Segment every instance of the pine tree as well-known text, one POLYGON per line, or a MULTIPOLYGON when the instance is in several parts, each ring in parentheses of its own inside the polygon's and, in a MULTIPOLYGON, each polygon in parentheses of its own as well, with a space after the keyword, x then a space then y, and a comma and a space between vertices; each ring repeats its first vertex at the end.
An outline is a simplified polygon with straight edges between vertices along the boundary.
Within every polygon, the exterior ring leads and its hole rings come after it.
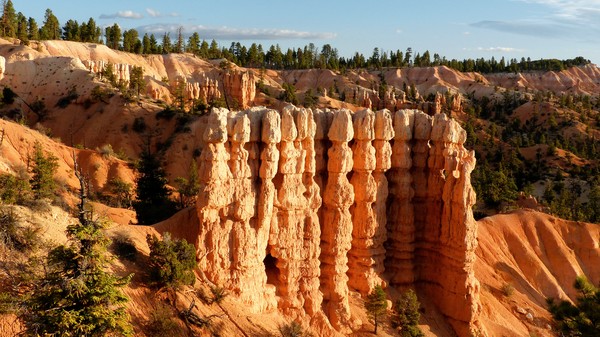
POLYGON ((19 315, 29 336, 131 336, 132 331, 125 305, 128 299, 120 289, 129 282, 129 277, 118 277, 106 271, 108 262, 106 248, 109 240, 102 231, 102 223, 95 219, 87 209, 85 181, 76 164, 75 171, 80 183, 80 197, 78 223, 67 227, 68 244, 59 246, 50 251, 47 258, 48 269, 45 276, 36 284, 34 292, 25 299, 23 308, 19 315))
POLYGON ((166 175, 161 165, 161 162, 157 155, 150 153, 149 146, 142 152, 139 163, 137 168, 139 173, 136 190, 137 199, 133 204, 139 225, 150 225, 159 222, 168 218, 176 212, 175 203, 170 199, 171 191, 168 189, 166 175))
POLYGON ((33 163, 31 183, 31 187, 34 193, 34 197, 37 199, 46 198, 52 196, 56 187, 56 184, 54 180, 54 174, 58 166, 58 159, 51 154, 45 155, 39 142, 36 142, 34 146, 33 163))
POLYGON ((574 286, 580 295, 575 305, 568 301, 561 301, 558 303, 552 298, 547 300, 549 310, 555 322, 555 328, 560 336, 600 336, 600 290, 594 286, 583 276, 577 276, 574 286))
POLYGON ((411 289, 401 295, 395 304, 394 313, 392 317, 392 326, 395 328, 400 330, 400 335, 403 337, 422 337, 424 335, 418 326, 420 315, 419 311, 420 305, 418 301, 416 293, 411 289))
POLYGON ((171 52, 171 46, 172 48, 170 36, 168 32, 167 32, 163 35, 162 44, 162 50, 164 54, 167 54, 171 52))
POLYGON ((178 185, 178 191, 180 198, 180 208, 184 208, 186 207, 193 206, 200 189, 200 185, 199 181, 197 164, 195 160, 192 160, 190 167, 188 178, 179 177, 174 180, 178 185))
POLYGON ((40 30, 40 40, 56 40, 60 39, 61 35, 61 29, 59 21, 57 17, 53 13, 50 9, 46 9, 45 16, 44 24, 40 30))
POLYGON ((163 240, 159 240, 156 236, 147 234, 147 242, 150 249, 150 259, 149 263, 150 273, 153 282, 160 287, 167 287, 175 289, 183 285, 192 285, 195 281, 195 275, 193 270, 196 266, 196 259, 195 248, 184 239, 178 240, 171 239, 170 233, 166 232, 163 236, 163 240))
POLYGON ((35 19, 29 16, 28 21, 27 29, 28 33, 28 39, 31 40, 39 40, 39 30, 38 25, 35 19))
POLYGON ((130 72, 130 79, 129 86, 131 90, 133 90, 138 97, 140 96, 140 93, 145 91, 146 83, 144 77, 144 75, 143 68, 139 66, 133 66, 133 67, 130 72))
POLYGON ((0 23, 2 30, 2 36, 7 37, 12 37, 12 38, 16 37, 17 27, 18 22, 17 21, 17 15, 11 0, 3 1, 3 11, 2 16, 0 19, 0 23))
POLYGON ((28 33, 28 22, 26 17, 20 12, 17 15, 17 27, 16 36, 20 41, 21 39, 21 43, 28 44, 29 40, 28 33))
POLYGON ((381 286, 376 286, 370 294, 368 295, 364 305, 370 320, 374 323, 374 333, 377 334, 378 326, 381 321, 387 313, 387 300, 385 292, 381 286))

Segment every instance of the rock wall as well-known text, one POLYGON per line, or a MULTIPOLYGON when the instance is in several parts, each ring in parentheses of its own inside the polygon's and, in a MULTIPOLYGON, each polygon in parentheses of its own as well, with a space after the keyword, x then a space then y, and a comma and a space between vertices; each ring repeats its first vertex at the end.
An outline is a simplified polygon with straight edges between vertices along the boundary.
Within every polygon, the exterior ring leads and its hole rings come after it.
POLYGON ((197 205, 200 226, 197 246, 200 266, 210 280, 228 288, 256 312, 277 308, 286 314, 311 326, 322 335, 345 334, 360 326, 349 308, 349 294, 353 290, 365 295, 377 285, 400 288, 415 287, 429 298, 447 318, 459 336, 470 336, 478 324, 479 306, 479 286, 473 275, 474 252, 476 245, 476 224, 470 210, 476 199, 469 179, 475 163, 474 153, 466 151, 463 145, 466 135, 457 122, 440 113, 432 117, 418 110, 401 110, 393 114, 388 111, 311 110, 288 106, 281 112, 257 107, 240 113, 215 108, 208 117, 199 169, 202 183, 197 205))

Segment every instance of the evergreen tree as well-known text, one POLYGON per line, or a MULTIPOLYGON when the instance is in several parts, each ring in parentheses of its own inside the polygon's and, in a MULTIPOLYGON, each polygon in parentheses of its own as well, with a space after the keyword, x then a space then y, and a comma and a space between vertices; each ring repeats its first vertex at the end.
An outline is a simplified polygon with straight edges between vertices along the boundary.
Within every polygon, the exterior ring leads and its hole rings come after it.
POLYGON ((163 34, 162 45, 162 50, 164 54, 167 54, 171 52, 171 46, 172 48, 171 41, 171 40, 168 32, 165 32, 164 36, 163 34))
POLYGON ((401 295, 395 304, 394 313, 392 316, 392 326, 401 331, 400 335, 403 337, 423 337, 424 335, 418 326, 420 315, 419 311, 420 305, 418 301, 416 293, 411 289, 401 295))
POLYGON ((183 31, 183 27, 179 26, 177 33, 178 32, 177 40, 173 48, 175 53, 183 53, 185 45, 184 44, 183 31))
POLYGON ((137 199, 133 204, 137 217, 138 223, 142 225, 150 225, 166 219, 173 215, 176 209, 175 204, 170 198, 171 192, 167 186, 167 181, 165 173, 158 155, 150 153, 148 144, 143 152, 142 152, 139 163, 137 168, 139 173, 137 180, 137 185, 136 189, 137 199))
POLYGON ((136 53, 137 45, 139 42, 139 38, 137 30, 133 29, 131 29, 123 32, 123 51, 136 53))
POLYGON ((40 30, 40 40, 56 40, 60 39, 61 35, 61 30, 59 21, 57 17, 53 13, 50 9, 46 9, 45 15, 45 19, 42 27, 40 30))
POLYGON ((31 180, 31 187, 34 193, 34 197, 38 199, 50 197, 52 196, 56 187, 56 184, 54 180, 54 174, 58 166, 58 159, 54 156, 50 154, 49 155, 45 155, 39 142, 36 142, 34 146, 32 177, 31 180))
POLYGON ((198 33, 194 32, 188 39, 187 45, 186 48, 187 51, 194 54, 194 55, 198 55, 198 54, 200 50, 200 37, 198 33))
POLYGON ((387 298, 385 293, 382 287, 378 285, 373 290, 367 297, 364 304, 366 310, 370 320, 374 323, 374 333, 377 334, 378 326, 382 319, 386 316, 387 312, 387 298))
POLYGON ((79 223, 67 227, 68 244, 56 247, 48 253, 46 274, 35 286, 35 291, 25 299, 23 309, 19 314, 28 335, 37 336, 132 336, 132 328, 128 320, 125 305, 128 299, 120 289, 128 283, 130 277, 117 277, 106 271, 108 261, 106 247, 109 241, 102 231, 102 223, 92 217, 86 207, 86 185, 76 163, 75 171, 80 183, 79 223))
POLYGON ((79 23, 75 20, 68 20, 62 29, 62 36, 63 40, 72 41, 81 41, 80 27, 79 23))
POLYGON ((163 240, 159 240, 156 236, 147 234, 147 242, 150 249, 150 264, 149 262, 151 280, 161 287, 167 287, 175 289, 183 285, 193 285, 195 281, 195 275, 193 270, 196 266, 196 259, 195 248, 184 239, 178 240, 171 239, 170 233, 166 232, 163 236, 163 240))
POLYGON ((191 206, 195 204, 196 197, 200 190, 200 184, 198 174, 198 168, 195 160, 192 160, 189 171, 188 178, 179 177, 174 180, 178 186, 178 191, 180 198, 180 208, 183 208, 191 206))
POLYGON ((133 66, 133 67, 130 72, 130 80, 129 85, 130 89, 134 91, 137 96, 139 97, 141 92, 144 92, 146 85, 146 81, 145 83, 143 68, 139 66, 133 66))
POLYGON ((0 23, 2 30, 2 36, 12 38, 16 37, 17 29, 17 15, 11 0, 4 0, 3 3, 3 13, 0 19, 0 23))
POLYGON ((153 54, 154 54, 158 53, 158 42, 154 34, 151 34, 150 37, 150 53, 153 54))
POLYGON ((115 23, 111 26, 105 28, 105 34, 106 44, 109 48, 113 49, 118 50, 120 46, 121 36, 121 29, 119 25, 115 23))
POLYGON ((594 286, 583 276, 577 276, 574 286, 580 294, 575 305, 568 301, 555 302, 555 300, 551 298, 547 300, 549 310, 555 322, 555 328, 560 336, 580 336, 585 337, 600 336, 600 290, 594 286))
POLYGON ((150 45, 150 39, 147 33, 145 33, 142 40, 142 53, 148 55, 146 54, 151 54, 152 52, 150 45))
POLYGON ((99 43, 102 41, 100 40, 101 34, 101 28, 97 26, 95 20, 90 17, 87 23, 82 23, 80 28, 81 42, 99 43))
POLYGON ((28 34, 28 39, 31 40, 38 40, 40 39, 39 34, 39 29, 37 23, 35 19, 29 16, 28 20, 28 24, 27 28, 28 34))
POLYGON ((20 12, 17 15, 17 29, 16 36, 20 41, 21 39, 21 43, 28 44, 29 40, 28 33, 28 22, 26 17, 20 12))

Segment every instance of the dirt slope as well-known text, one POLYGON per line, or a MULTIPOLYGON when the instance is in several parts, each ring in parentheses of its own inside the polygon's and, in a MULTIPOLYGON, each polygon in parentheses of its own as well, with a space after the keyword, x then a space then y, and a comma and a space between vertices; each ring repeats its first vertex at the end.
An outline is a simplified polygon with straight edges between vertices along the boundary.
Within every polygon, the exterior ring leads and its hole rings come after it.
POLYGON ((585 275, 595 284, 600 283, 600 252, 599 245, 600 225, 568 221, 530 210, 519 210, 510 214, 497 215, 480 220, 478 232, 479 246, 477 250, 476 275, 482 286, 481 300, 483 307, 482 321, 492 336, 527 336, 531 333, 550 337, 548 327, 551 318, 546 310, 545 299, 549 297, 574 300, 577 295, 573 285, 576 276, 585 275), (510 294, 510 288, 514 288, 514 293, 510 294), (527 313, 532 313, 529 320, 527 313))

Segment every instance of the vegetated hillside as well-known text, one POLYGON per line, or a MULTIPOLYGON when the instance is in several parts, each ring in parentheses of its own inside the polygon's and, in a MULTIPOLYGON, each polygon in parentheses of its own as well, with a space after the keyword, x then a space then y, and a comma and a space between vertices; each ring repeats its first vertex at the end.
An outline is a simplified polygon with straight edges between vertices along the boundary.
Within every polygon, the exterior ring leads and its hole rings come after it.
MULTIPOLYGON (((445 112, 458 120, 468 132, 467 145, 475 149, 478 161, 472 180, 479 197, 478 216, 512 209, 520 191, 536 195, 544 205, 539 208, 566 218, 596 222, 600 221, 600 143, 600 99, 600 70, 594 65, 570 68, 559 72, 540 72, 488 74, 465 73, 446 67, 348 70, 344 72, 321 69, 295 70, 267 70, 238 68, 220 60, 212 63, 187 54, 142 56, 112 50, 100 45, 58 41, 32 42, 31 47, 17 45, 4 41, 0 47, 0 55, 7 59, 1 84, 5 89, 0 114, 52 136, 53 140, 12 122, 0 121, 0 170, 13 174, 27 166, 31 145, 39 141, 44 149, 60 157, 57 178, 65 183, 65 194, 77 187, 72 171, 72 151, 76 152, 97 191, 108 193, 107 182, 116 178, 132 183, 135 174, 121 158, 133 162, 146 145, 163 154, 170 183, 175 186, 175 178, 186 176, 191 162, 198 157, 206 120, 203 115, 208 106, 224 106, 228 104, 222 97, 247 90, 242 84, 225 87, 224 79, 232 70, 252 74, 257 96, 247 104, 280 108, 288 101, 320 108, 378 109, 419 108, 431 113, 445 112), (139 98, 129 87, 92 72, 82 61, 97 61, 143 67, 147 87, 139 98), (220 81, 221 96, 200 97, 180 85, 183 81, 203 84, 204 78, 220 81)), ((539 213, 519 212, 486 218, 480 221, 478 258, 475 269, 482 286, 482 322, 490 335, 548 334, 549 315, 544 311, 544 296, 574 296, 572 282, 576 274, 584 273, 596 284, 600 279, 586 259, 598 256, 597 225, 566 222, 539 213), (521 309, 532 314, 531 321, 521 309)), ((274 331, 288 319, 273 312, 270 321, 241 310, 232 295, 222 307, 200 306, 202 315, 217 314, 225 333, 251 335, 274 331)), ((133 300, 130 309, 138 332, 158 303, 150 299, 154 295, 138 276, 126 292, 133 300)), ((172 221, 156 226, 159 231, 170 231, 179 236, 190 236, 182 225, 192 217, 178 213, 172 221)), ((149 253, 144 238, 146 230, 124 225, 118 229, 132 237, 142 255, 149 253)), ((130 210, 105 208, 113 219, 123 224, 135 219, 130 210)), ((423 318, 433 332, 442 335, 448 330, 430 311, 423 318)), ((117 262, 115 269, 143 274, 143 263, 117 262)), ((360 301, 356 299, 352 310, 361 311, 360 301)), ((189 304, 190 298, 180 303, 179 310, 189 304)))

